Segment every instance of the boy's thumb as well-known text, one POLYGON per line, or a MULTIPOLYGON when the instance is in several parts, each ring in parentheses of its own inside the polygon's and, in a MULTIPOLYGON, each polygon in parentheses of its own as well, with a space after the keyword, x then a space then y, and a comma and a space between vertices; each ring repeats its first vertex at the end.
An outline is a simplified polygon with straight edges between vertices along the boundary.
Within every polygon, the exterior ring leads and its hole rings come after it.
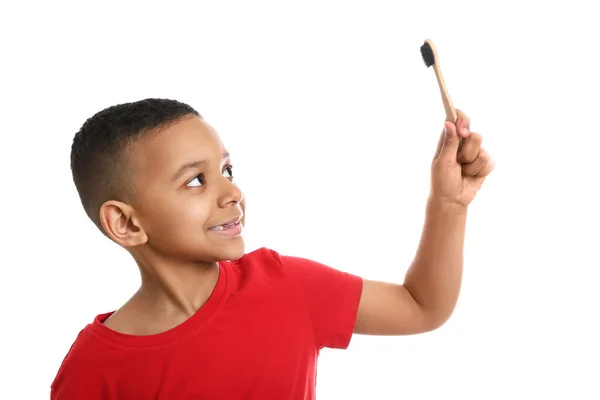
POLYGON ((440 154, 440 158, 450 158, 456 160, 457 155, 459 146, 459 138, 457 133, 455 124, 447 121, 444 124, 444 135, 443 142, 440 154))

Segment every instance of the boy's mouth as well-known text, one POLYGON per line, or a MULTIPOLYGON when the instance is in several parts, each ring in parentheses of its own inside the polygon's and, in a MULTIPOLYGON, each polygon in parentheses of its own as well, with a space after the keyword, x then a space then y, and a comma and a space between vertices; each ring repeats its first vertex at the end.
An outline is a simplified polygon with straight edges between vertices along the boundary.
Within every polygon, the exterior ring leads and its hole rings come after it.
POLYGON ((222 232, 225 233, 225 232, 234 234, 235 232, 233 231, 240 231, 241 234, 241 216, 239 216, 222 224, 213 226, 209 228, 209 230, 218 232, 222 232))

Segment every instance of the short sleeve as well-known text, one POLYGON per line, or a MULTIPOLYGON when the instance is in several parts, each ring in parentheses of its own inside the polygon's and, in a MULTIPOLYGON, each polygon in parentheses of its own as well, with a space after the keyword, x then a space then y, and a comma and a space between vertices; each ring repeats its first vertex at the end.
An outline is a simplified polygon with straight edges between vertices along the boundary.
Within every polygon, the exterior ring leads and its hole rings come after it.
POLYGON ((363 283, 360 277, 338 270, 317 262, 303 258, 280 255, 286 271, 305 298, 314 328, 317 344, 320 348, 324 347, 342 349, 346 349, 349 345, 354 330, 363 283))

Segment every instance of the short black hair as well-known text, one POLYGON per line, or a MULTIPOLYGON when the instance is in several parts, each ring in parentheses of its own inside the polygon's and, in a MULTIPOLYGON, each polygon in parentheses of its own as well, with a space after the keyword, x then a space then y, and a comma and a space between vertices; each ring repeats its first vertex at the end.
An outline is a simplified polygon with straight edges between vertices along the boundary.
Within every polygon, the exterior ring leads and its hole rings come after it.
POLYGON ((75 185, 86 213, 98 228, 103 231, 99 218, 99 211, 103 203, 109 200, 114 200, 126 202, 131 194, 129 179, 128 151, 131 144, 150 132, 154 132, 187 116, 202 117, 196 110, 187 104, 175 100, 150 98, 138 101, 111 106, 97 113, 86 121, 74 137, 71 149, 71 169, 75 185))

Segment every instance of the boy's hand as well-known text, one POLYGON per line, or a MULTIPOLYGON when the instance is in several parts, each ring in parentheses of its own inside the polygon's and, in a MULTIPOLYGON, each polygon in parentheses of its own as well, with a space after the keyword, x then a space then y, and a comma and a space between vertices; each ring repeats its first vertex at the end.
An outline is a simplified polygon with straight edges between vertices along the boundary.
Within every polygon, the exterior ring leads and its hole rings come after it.
POLYGON ((441 205, 457 205, 465 208, 471 203, 484 181, 486 176, 490 174, 494 167, 493 162, 486 151, 481 147, 482 139, 481 135, 470 131, 470 120, 462 111, 456 110, 458 117, 456 124, 446 121, 444 127, 446 133, 442 132, 432 164, 432 176, 430 200, 441 205), (464 138, 462 146, 459 152, 459 137, 464 138))

